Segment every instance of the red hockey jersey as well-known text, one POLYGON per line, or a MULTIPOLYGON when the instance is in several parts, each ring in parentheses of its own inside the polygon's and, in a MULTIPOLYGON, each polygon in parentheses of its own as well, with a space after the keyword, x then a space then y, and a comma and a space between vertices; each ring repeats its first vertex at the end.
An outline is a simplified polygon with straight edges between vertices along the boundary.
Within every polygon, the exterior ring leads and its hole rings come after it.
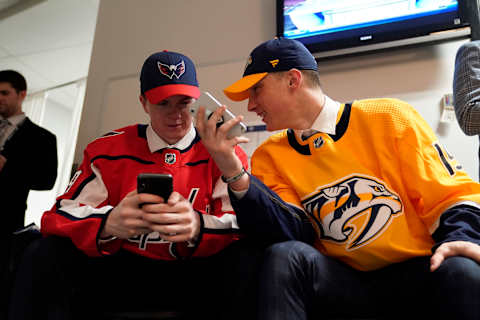
MULTIPOLYGON (((168 146, 159 150, 152 150, 155 140, 160 140, 148 125, 133 125, 113 131, 89 144, 85 150, 83 162, 69 184, 65 193, 57 198, 57 202, 51 210, 45 212, 41 221, 41 232, 46 235, 57 235, 71 238, 74 244, 89 256, 96 256, 113 253, 121 248, 140 255, 156 259, 173 260, 188 254, 194 256, 209 256, 218 252, 240 237, 236 218, 230 203, 226 184, 220 180, 221 173, 201 141, 193 126, 188 134, 181 141, 181 147, 168 146), (191 202, 194 209, 203 215, 202 228, 196 247, 192 248, 186 243, 173 243, 162 240, 157 231, 125 240, 117 239, 99 246, 99 237, 109 212, 130 192, 136 189, 136 181, 138 173, 170 173, 173 177, 175 190, 191 202)), ((237 147, 235 151, 247 169, 247 156, 241 148, 237 147)))

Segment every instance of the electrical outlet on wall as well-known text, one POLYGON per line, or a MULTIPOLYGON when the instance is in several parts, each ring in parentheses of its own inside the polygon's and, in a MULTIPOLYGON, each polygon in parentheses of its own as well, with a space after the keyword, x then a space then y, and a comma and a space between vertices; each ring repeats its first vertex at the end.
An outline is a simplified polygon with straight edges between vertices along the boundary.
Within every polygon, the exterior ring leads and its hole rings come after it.
POLYGON ((453 105, 453 96, 450 92, 449 94, 445 94, 442 99, 441 113, 440 122, 445 123, 451 123, 456 121, 455 112, 453 105))

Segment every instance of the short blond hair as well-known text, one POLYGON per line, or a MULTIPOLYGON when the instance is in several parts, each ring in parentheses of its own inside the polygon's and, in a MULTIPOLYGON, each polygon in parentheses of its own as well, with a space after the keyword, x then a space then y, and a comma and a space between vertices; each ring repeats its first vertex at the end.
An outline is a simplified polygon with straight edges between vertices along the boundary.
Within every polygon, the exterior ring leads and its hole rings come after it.
MULTIPOLYGON (((299 70, 302 74, 303 76, 306 80, 308 86, 312 88, 322 88, 320 79, 320 75, 318 71, 316 70, 299 70)), ((289 71, 281 71, 279 72, 270 73, 268 74, 276 75, 280 77, 282 77, 289 71)))

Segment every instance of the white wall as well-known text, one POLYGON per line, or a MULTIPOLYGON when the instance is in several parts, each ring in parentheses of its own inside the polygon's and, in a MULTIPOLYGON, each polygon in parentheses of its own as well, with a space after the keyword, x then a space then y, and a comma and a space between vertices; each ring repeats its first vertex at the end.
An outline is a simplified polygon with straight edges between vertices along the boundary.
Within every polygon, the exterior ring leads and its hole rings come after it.
POLYGON ((55 202, 55 198, 64 191, 64 186, 60 186, 61 182, 60 176, 63 174, 62 167, 65 161, 63 156, 69 149, 72 143, 67 139, 70 137, 69 132, 71 131, 72 119, 72 109, 53 100, 47 98, 45 105, 44 117, 38 124, 55 134, 57 141, 57 147, 58 171, 57 179, 54 186, 51 190, 43 191, 30 191, 27 201, 27 209, 25 213, 25 226, 32 222, 40 226, 40 218, 44 211, 49 210, 55 202))
MULTIPOLYGON (((214 93, 236 113, 245 115, 247 124, 256 124, 260 123, 253 114, 246 114, 245 103, 229 103, 220 90, 240 77, 248 54, 259 43, 275 36, 275 0, 136 0, 101 0, 84 105, 75 160, 80 162, 83 149, 90 140, 112 129, 135 122, 145 122, 146 118, 138 101, 139 87, 138 74, 145 58, 153 52, 165 49, 181 52, 191 57, 198 65, 198 76, 201 87, 214 93)), ((457 48, 467 40, 457 40, 440 44, 396 50, 350 57, 324 60, 319 62, 319 69, 322 75, 325 92, 333 98, 343 102, 360 98, 385 96, 403 99, 415 106, 431 125, 447 149, 456 156, 473 178, 478 177, 477 138, 464 136, 456 123, 439 124, 440 102, 443 95, 451 92, 454 59, 457 48)), ((253 143, 246 147, 249 153, 266 134, 255 134, 251 136, 253 143)))

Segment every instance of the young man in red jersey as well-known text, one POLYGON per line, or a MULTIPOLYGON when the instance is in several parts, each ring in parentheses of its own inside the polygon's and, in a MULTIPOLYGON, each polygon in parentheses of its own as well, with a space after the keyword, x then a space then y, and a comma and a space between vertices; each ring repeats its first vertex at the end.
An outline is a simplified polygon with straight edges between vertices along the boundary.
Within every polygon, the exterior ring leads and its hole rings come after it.
POLYGON ((267 250, 260 286, 259 319, 317 319, 363 317, 433 319, 480 319, 480 185, 472 180, 443 148, 426 122, 411 105, 395 99, 370 99, 341 104, 324 95, 320 84, 317 63, 309 51, 298 41, 280 38, 262 43, 251 52, 243 78, 224 90, 227 96, 236 101, 248 99, 248 110, 260 116, 269 130, 287 129, 270 137, 255 151, 251 159, 252 175, 245 174, 233 147, 245 140, 241 138, 225 139, 225 132, 241 119, 235 119, 217 129, 215 123, 222 111, 216 112, 208 122, 198 122, 197 127, 205 145, 226 177, 232 181, 229 185, 232 203, 242 230, 262 240, 277 242, 267 250))
MULTIPOLYGON (((141 90, 140 101, 151 122, 147 125, 137 124, 115 130, 91 142, 84 151, 84 159, 64 194, 58 197, 55 205, 41 217, 41 232, 45 237, 29 246, 19 270, 12 305, 10 319, 69 319, 82 315, 89 318, 99 310, 114 311, 139 311, 168 309, 179 310, 191 316, 219 319, 248 317, 255 291, 249 291, 254 284, 256 252, 241 235, 220 171, 204 146, 194 127, 189 107, 200 94, 194 63, 184 54, 164 51, 153 54, 144 61, 140 76, 141 90), (167 200, 153 194, 137 193, 137 176, 142 173, 167 173, 173 175, 173 192, 167 200), (243 300, 246 304, 239 309, 231 304, 243 300)), ((247 169, 247 157, 243 150, 234 148, 243 166, 247 169)))

